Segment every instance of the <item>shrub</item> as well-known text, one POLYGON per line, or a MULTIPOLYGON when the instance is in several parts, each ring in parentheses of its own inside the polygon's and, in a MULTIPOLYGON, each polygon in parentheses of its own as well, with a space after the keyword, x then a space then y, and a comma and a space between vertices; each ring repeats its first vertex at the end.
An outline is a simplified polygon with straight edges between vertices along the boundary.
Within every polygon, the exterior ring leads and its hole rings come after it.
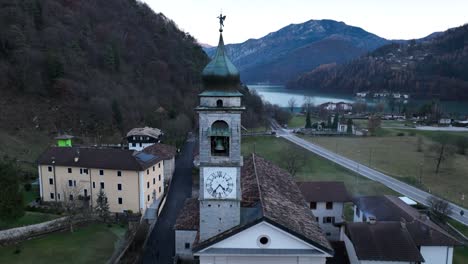
POLYGON ((396 135, 399 136, 405 136, 405 133, 401 132, 400 132, 396 135))
POLYGON ((28 183, 24 184, 24 187, 25 191, 30 192, 32 188, 32 187, 31 183, 28 183))

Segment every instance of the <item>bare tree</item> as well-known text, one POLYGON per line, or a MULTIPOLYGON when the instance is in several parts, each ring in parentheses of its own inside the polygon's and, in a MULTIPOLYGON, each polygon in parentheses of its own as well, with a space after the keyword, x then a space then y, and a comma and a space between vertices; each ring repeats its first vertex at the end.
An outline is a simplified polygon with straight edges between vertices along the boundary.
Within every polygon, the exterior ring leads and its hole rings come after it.
POLYGON ((434 143, 429 147, 429 156, 435 160, 436 164, 435 172, 438 174, 439 173, 441 164, 445 161, 448 161, 455 154, 455 150, 453 146, 449 144, 449 142, 448 141, 444 139, 440 139, 434 143))
POLYGON ((310 111, 313 106, 313 101, 312 97, 308 96, 304 96, 304 101, 302 107, 303 112, 310 112, 310 111))
POLYGON ((438 219, 443 222, 446 222, 450 213, 451 213, 452 209, 450 205, 447 201, 440 199, 434 196, 431 196, 428 200, 429 209, 432 215, 433 215, 438 219))
POLYGON ((288 101, 288 106, 290 110, 291 113, 295 112, 294 111, 295 106, 296 108, 296 103, 297 103, 295 98, 293 97, 291 97, 288 101))
POLYGON ((74 224, 77 219, 85 215, 85 213, 87 210, 83 199, 86 199, 86 197, 83 198, 81 195, 83 188, 79 183, 77 186, 74 180, 71 184, 62 187, 63 201, 61 204, 66 213, 67 213, 70 230, 70 232, 74 232, 74 224))
POLYGON ((303 167, 306 163, 306 155, 304 151, 298 149, 293 146, 288 146, 281 154, 281 160, 283 161, 285 169, 294 177, 301 167, 303 167))
POLYGON ((381 120, 380 116, 376 115, 371 115, 373 116, 369 116, 368 125, 369 132, 373 135, 375 135, 375 134, 380 127, 381 125, 381 120))
POLYGON ((418 152, 422 152, 423 150, 423 140, 421 136, 418 136, 417 139, 417 147, 416 151, 418 152))

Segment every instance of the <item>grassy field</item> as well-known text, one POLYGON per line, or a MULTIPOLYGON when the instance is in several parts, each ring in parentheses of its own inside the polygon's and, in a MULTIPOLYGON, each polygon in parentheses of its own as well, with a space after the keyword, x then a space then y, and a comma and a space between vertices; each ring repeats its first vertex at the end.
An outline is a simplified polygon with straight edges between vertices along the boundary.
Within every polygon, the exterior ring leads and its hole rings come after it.
POLYGON ((21 217, 13 222, 4 222, 0 221, 0 230, 1 230, 29 225, 40 223, 52 220, 57 218, 61 216, 51 214, 47 214, 38 212, 25 212, 25 214, 21 217))
POLYGON ((47 264, 52 263, 106 263, 108 259, 112 254, 114 250, 114 246, 125 232, 125 228, 118 226, 114 226, 110 228, 103 224, 93 224, 80 228, 73 233, 65 232, 54 233, 46 236, 26 241, 17 246, 13 246, 0 247, 0 263, 7 263, 11 264, 18 263, 43 263, 47 264), (15 254, 16 248, 20 248, 20 252, 15 254))
MULTIPOLYGON (((304 115, 293 115, 293 116, 289 122, 288 123, 288 127, 291 128, 304 128, 305 126, 306 120, 306 116, 304 115)), ((311 117, 311 122, 313 123, 319 121, 317 118, 311 117)))
POLYGON ((435 174, 435 160, 427 150, 429 145, 433 143, 433 139, 440 133, 446 137, 450 137, 452 133, 440 132, 433 132, 410 130, 384 130, 383 136, 373 137, 303 137, 311 142, 322 146, 330 150, 383 172, 401 180, 446 198, 464 206, 468 206, 468 166, 468 156, 456 155, 450 160, 443 162, 439 174, 435 174), (423 152, 417 152, 418 136, 422 138, 423 152), (406 136, 397 136, 396 133, 404 133, 406 136), (466 197, 465 200, 461 200, 463 193, 466 197))
POLYGON ((282 167, 284 167, 284 156, 287 151, 293 151, 301 154, 305 161, 295 176, 298 181, 304 180, 327 181, 343 181, 351 194, 357 195, 395 194, 393 191, 381 184, 364 178, 330 162, 322 158, 283 139, 279 138, 264 136, 266 137, 244 137, 242 144, 242 152, 245 158, 255 150, 256 153, 282 167))

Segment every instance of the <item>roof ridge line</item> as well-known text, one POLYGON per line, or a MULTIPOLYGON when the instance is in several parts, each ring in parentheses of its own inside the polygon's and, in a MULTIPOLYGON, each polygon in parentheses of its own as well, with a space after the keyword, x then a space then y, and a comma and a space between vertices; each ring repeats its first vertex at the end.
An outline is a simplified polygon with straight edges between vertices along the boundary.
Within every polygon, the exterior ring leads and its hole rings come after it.
POLYGON ((254 170, 255 177, 257 182, 257 186, 259 194, 259 199, 262 206, 262 216, 265 217, 265 212, 263 199, 258 176, 257 171, 255 158, 255 154, 253 152, 252 154, 252 158, 254 170))

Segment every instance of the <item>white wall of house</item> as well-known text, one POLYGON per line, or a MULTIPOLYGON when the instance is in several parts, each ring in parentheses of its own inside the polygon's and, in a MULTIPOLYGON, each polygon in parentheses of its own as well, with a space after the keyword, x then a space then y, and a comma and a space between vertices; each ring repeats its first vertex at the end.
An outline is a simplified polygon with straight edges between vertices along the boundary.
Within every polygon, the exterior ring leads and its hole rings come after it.
POLYGON ((333 223, 324 223, 324 218, 329 217, 335 217, 335 223, 340 223, 344 222, 343 213, 344 203, 340 202, 333 202, 333 206, 332 209, 326 209, 326 202, 317 202, 316 209, 311 209, 312 212, 317 219, 319 225, 329 240, 339 240, 340 236, 340 228, 333 225, 333 223))
POLYGON ((363 222, 364 214, 355 204, 353 207, 353 213, 354 211, 353 218, 353 222, 363 222))
POLYGON ((326 258, 302 257, 297 257, 289 256, 291 257, 279 256, 204 256, 200 257, 200 264, 254 264, 297 264, 326 264, 326 258))
POLYGON ((357 257, 355 249, 353 244, 347 235, 343 233, 342 235, 342 239, 345 244, 345 246, 350 263, 351 264, 358 264, 360 263, 357 257))
POLYGON ((427 264, 451 264, 453 260, 453 247, 439 246, 421 246, 421 247, 420 251, 425 261, 424 263, 427 264))
POLYGON ((164 182, 167 183, 171 180, 174 173, 175 167, 175 157, 170 158, 172 159, 164 160, 164 182))
POLYGON ((193 244, 195 240, 197 234, 197 230, 176 230, 175 233, 175 247, 176 255, 177 255, 181 258, 185 259, 189 259, 193 258, 192 249, 193 244), (186 245, 188 243, 189 247, 187 249, 186 245))
POLYGON ((129 149, 132 150, 140 151, 149 146, 153 145, 155 143, 139 143, 135 142, 137 143, 129 143, 129 149))

